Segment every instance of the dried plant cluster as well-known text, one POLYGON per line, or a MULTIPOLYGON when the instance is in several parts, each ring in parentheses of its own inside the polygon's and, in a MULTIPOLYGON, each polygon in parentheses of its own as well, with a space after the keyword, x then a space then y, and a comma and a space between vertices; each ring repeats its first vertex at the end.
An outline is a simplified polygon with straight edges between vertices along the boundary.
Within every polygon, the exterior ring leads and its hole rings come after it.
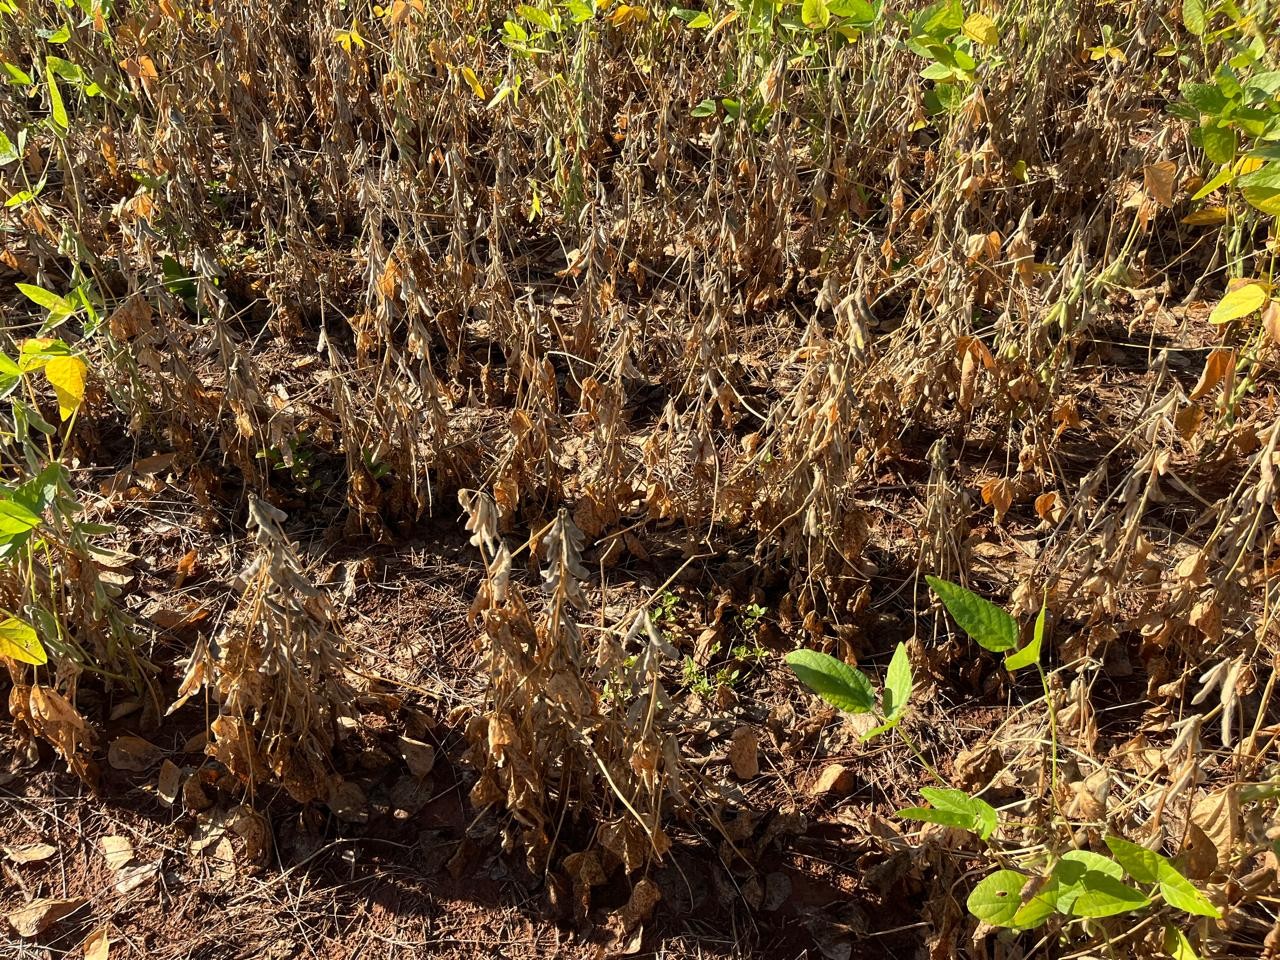
MULTIPOLYGON (((1274 914, 1274 797, 1276 721, 1276 360, 1280 329, 1276 196, 1251 185, 1277 162, 1265 95, 1234 120, 1218 102, 1228 62, 1241 87, 1276 70, 1275 18, 1268 5, 1026 2, 916 5, 849 2, 675 6, 582 0, 536 5, 186 1, 0 3, 5 271, 26 292, 0 295, 6 358, 42 337, 85 359, 74 414, 33 434, 19 412, 0 452, 15 489, 62 463, 59 492, 77 511, 44 500, 43 548, 0 570, 0 605, 40 634, 49 665, 8 661, 10 718, 88 777, 96 732, 75 704, 88 671, 109 691, 129 689, 158 717, 164 684, 209 702, 209 755, 247 784, 278 782, 300 803, 343 795, 330 758, 352 717, 354 676, 333 608, 298 545, 319 531, 330 546, 395 549, 430 523, 464 519, 486 573, 471 611, 485 690, 467 726, 474 808, 502 816, 505 841, 535 873, 566 869, 585 912, 592 888, 619 874, 638 879, 668 852, 671 825, 725 799, 690 771, 681 660, 706 669, 711 646, 679 651, 642 602, 605 617, 617 583, 683 572, 710 595, 733 582, 706 628, 719 644, 733 610, 764 601, 773 655, 804 641, 850 659, 885 653, 877 629, 903 629, 917 670, 945 699, 984 698, 1003 709, 1007 681, 931 608, 917 575, 930 572, 1010 599, 1015 617, 1051 611, 1050 699, 1070 761, 1049 773, 1044 699, 1018 711, 952 765, 956 782, 1120 828, 1177 855, 1201 832, 1201 874, 1243 905, 1200 941, 1260 945, 1274 914), (213 623, 154 618, 96 523, 140 530, 160 475, 247 567, 213 623), (1119 745, 1100 713, 1129 710, 1119 745), (163 467, 131 458, 140 449, 163 451, 163 467), (541 595, 514 558, 527 552, 541 595)), ((936 957, 960 949, 963 910, 943 898, 930 906, 936 957)), ((67 386, 53 376, 10 388, 26 410, 63 411, 67 386)), ((945 875, 937 847, 912 855, 945 875)), ((645 886, 632 912, 647 915, 657 894, 645 886)))

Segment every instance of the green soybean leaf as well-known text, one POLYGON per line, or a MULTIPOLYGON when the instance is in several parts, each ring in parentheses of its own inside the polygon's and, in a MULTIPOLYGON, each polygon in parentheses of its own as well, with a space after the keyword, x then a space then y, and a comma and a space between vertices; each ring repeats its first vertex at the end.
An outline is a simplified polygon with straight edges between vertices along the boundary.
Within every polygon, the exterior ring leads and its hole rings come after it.
POLYGON ((1217 164, 1226 164, 1234 161, 1237 151, 1237 139, 1235 130, 1210 123, 1201 127, 1198 132, 1201 145, 1210 161, 1217 164))
POLYGON ((906 645, 899 642, 887 672, 882 697, 882 710, 887 719, 896 719, 901 716, 909 700, 912 691, 913 681, 912 671, 906 645))
POLYGON ((1082 891, 1071 906, 1071 915, 1088 918, 1102 918, 1141 909, 1149 905, 1151 901, 1145 895, 1107 873, 1089 869, 1080 881, 1082 891))
POLYGON ((811 29, 823 29, 827 27, 830 21, 831 13, 826 4, 825 0, 803 0, 801 14, 802 22, 811 29))
POLYGON ((4 61, 3 66, 9 78, 9 83, 13 85, 24 86, 29 86, 33 85, 34 81, 30 75, 15 65, 4 61))
POLYGON ((49 64, 46 69, 46 76, 49 93, 51 117, 55 125, 65 133, 69 128, 69 118, 59 88, 53 67, 49 64))
POLYGON ((963 791, 955 789, 926 787, 921 789, 921 795, 933 806, 929 808, 915 807, 897 811, 896 815, 904 818, 958 827, 974 833, 984 840, 988 839, 997 825, 997 814, 994 808, 980 798, 970 796, 963 791))
POLYGON ((1280 217, 1280 162, 1272 161, 1257 171, 1239 177, 1237 183, 1245 200, 1256 208, 1269 215, 1280 217))
POLYGON ((812 650, 797 650, 786 656, 786 662, 805 685, 833 706, 850 713, 864 713, 873 710, 875 699, 870 682, 864 674, 832 656, 812 650))
POLYGON ((1173 960, 1200 960, 1199 956, 1183 933, 1172 925, 1167 925, 1164 932, 1163 947, 1165 953, 1173 960))
POLYGON ((74 309, 73 305, 64 298, 39 286, 23 283, 15 283, 16 288, 26 296, 31 301, 53 313, 71 313, 74 309))
POLYGON ((967 908, 973 916, 993 926, 1001 927, 1010 926, 1021 905, 1021 891, 1029 879, 1026 875, 1012 870, 1000 870, 981 880, 967 898, 967 908))
POLYGON ((1192 198, 1193 201, 1199 200, 1211 194, 1233 179, 1234 174, 1231 167, 1227 166, 1222 169, 1210 180, 1195 193, 1192 198))
POLYGON ((1012 672, 1027 666, 1038 663, 1040 659, 1046 622, 1047 608, 1043 603, 1034 625, 1032 640, 1024 648, 1007 656, 1005 663, 1007 669, 1012 672))
POLYGON ((8 617, 0 623, 0 656, 37 666, 47 663, 47 655, 33 627, 26 622, 13 617, 8 617))
POLYGON ((1199 37, 1203 36, 1206 30, 1207 23, 1203 4, 1203 0, 1183 0, 1182 7, 1182 21, 1185 28, 1193 35, 1199 37))
POLYGON ((1017 645, 1017 623, 1007 612, 963 587, 928 575, 927 581, 958 625, 979 645, 994 652, 1002 652, 1015 649, 1017 645))
POLYGON ((518 4, 515 13, 544 30, 552 31, 557 28, 554 19, 548 12, 526 4, 518 4))
POLYGON ((1129 876, 1140 883, 1149 884, 1157 882, 1163 857, 1155 852, 1117 836, 1107 836, 1104 841, 1115 859, 1129 876))

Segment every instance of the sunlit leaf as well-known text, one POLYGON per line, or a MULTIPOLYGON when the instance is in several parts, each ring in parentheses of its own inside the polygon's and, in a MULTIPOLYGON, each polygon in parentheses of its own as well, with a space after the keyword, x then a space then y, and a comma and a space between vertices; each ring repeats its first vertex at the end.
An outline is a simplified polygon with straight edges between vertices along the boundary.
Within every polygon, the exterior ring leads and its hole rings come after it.
POLYGON ((1272 161, 1261 169, 1239 177, 1237 183, 1245 200, 1253 206, 1271 216, 1280 217, 1280 161, 1272 161))
POLYGON ((1204 36, 1207 24, 1204 7, 1203 0, 1182 0, 1181 9, 1182 22, 1187 31, 1197 37, 1204 36))
POLYGON ((995 45, 999 40, 999 31, 991 17, 981 13, 973 13, 965 21, 961 32, 975 42, 985 46, 995 45))
POLYGON ((46 78, 49 92, 51 119, 64 133, 69 127, 69 118, 61 94, 55 74, 51 65, 46 68, 46 78))
POLYGON ((786 662, 806 686, 827 702, 846 712, 858 714, 871 711, 876 703, 870 682, 864 674, 840 660, 827 654, 810 650, 798 650, 787 655, 786 662))
POLYGON ((825 29, 830 22, 831 14, 825 0, 803 0, 801 12, 801 18, 804 24, 812 29, 825 29))
POLYGON ((1246 316, 1260 309, 1268 298, 1266 291, 1259 283, 1249 283, 1228 292, 1210 313, 1209 322, 1215 324, 1227 323, 1246 316))
POLYGON ((83 360, 74 356, 61 356, 49 359, 44 368, 45 375, 56 393, 61 420, 66 421, 79 408, 84 398, 87 366, 83 360))
POLYGON ((1016 621, 1004 610, 963 587, 928 575, 927 581, 958 625, 979 645, 995 653, 1016 649, 1018 629, 1016 621))
POLYGON ((9 617, 0 622, 0 657, 6 657, 10 659, 38 666, 47 663, 47 655, 33 627, 26 622, 13 617, 9 617))
POLYGON ((1024 874, 1011 870, 1000 870, 981 880, 968 897, 967 906, 970 914, 994 927, 1009 926, 1021 905, 1021 892, 1029 878, 1024 874))

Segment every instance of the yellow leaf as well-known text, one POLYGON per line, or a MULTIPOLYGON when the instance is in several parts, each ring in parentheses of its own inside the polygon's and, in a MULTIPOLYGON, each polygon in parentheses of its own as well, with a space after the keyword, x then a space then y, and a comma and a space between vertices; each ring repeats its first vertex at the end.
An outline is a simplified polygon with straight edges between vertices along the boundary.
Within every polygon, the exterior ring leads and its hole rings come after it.
POLYGON ((82 402, 84 397, 87 366, 81 358, 70 356, 56 356, 49 359, 44 368, 45 375, 57 394, 60 418, 64 421, 68 420, 82 402))
POLYGON ((981 13, 974 13, 967 18, 963 25, 963 33, 973 41, 985 46, 995 45, 999 40, 999 31, 991 17, 981 13))
POLYGON ((1256 283, 1249 283, 1226 294, 1214 308, 1209 317, 1210 324, 1223 324, 1246 316, 1261 308, 1267 300, 1267 294, 1263 287, 1256 283))
POLYGON ((486 95, 484 88, 473 69, 468 66, 464 66, 459 69, 461 74, 476 97, 481 99, 485 99, 486 95))
POLYGON ((29 624, 16 618, 10 617, 0 623, 0 656, 37 666, 47 663, 47 655, 34 629, 29 624))
POLYGON ((1218 206, 1212 206, 1194 212, 1181 219, 1181 223, 1189 225, 1218 225, 1226 221, 1228 216, 1228 211, 1226 207, 1218 206))
POLYGON ((620 4, 607 18, 614 26, 620 26, 632 22, 640 23, 647 19, 648 11, 643 7, 625 4, 620 4))

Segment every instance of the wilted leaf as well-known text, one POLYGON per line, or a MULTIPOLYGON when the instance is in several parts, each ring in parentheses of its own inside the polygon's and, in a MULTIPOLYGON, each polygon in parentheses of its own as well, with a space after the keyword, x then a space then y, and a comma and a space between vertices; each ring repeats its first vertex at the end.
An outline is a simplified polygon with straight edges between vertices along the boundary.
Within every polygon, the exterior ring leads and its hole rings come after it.
POLYGON ((754 728, 748 725, 742 725, 735 729, 730 740, 729 753, 730 765, 736 777, 741 780, 749 780, 759 775, 758 745, 758 736, 754 728))
POLYGON ((1176 183, 1177 165, 1172 161, 1162 161, 1144 167, 1144 185, 1148 194, 1157 202, 1166 207, 1172 207, 1174 200, 1174 191, 1176 183))
POLYGON ((965 20, 962 28, 964 35, 979 44, 986 46, 995 45, 999 40, 999 32, 995 23, 990 16, 980 13, 973 13, 965 20))
POLYGON ((182 773, 181 768, 166 758, 162 763, 157 783, 157 794, 166 806, 171 806, 176 800, 180 793, 182 773))
POLYGON ((1205 366, 1200 377, 1189 398, 1193 401, 1200 399, 1206 395, 1221 383, 1229 371, 1233 370, 1235 366, 1236 356, 1234 349, 1219 348, 1212 351, 1206 360, 1205 366))
POLYGON ((1229 214, 1228 208, 1221 206, 1211 206, 1193 212, 1182 218, 1181 222, 1188 225, 1199 226, 1217 226, 1227 221, 1229 214))
POLYGON ((436 758, 434 746, 406 736, 401 736, 398 740, 401 755, 412 774, 420 778, 427 776, 433 769, 436 758))
POLYGON ((56 356, 49 359, 44 368, 45 375, 56 392, 60 417, 65 422, 78 409, 84 399, 87 365, 80 358, 72 356, 56 356))
POLYGON ((1263 311, 1261 319, 1262 326, 1273 343, 1280 344, 1280 300, 1272 299, 1263 311))

